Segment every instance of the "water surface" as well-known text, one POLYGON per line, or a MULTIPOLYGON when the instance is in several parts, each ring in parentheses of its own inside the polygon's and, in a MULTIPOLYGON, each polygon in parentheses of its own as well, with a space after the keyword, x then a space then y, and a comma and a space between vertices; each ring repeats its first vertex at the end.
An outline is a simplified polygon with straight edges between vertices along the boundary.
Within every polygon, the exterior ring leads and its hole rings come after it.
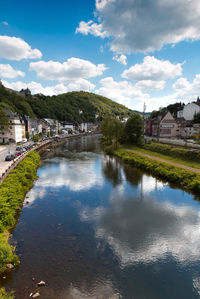
POLYGON ((46 281, 46 286, 39 289, 42 298, 48 299, 81 298, 131 298, 199 298, 200 290, 200 207, 198 198, 179 189, 162 182, 116 159, 103 154, 99 149, 99 144, 96 137, 83 137, 70 141, 51 150, 43 155, 41 167, 38 171, 39 178, 32 189, 27 195, 29 204, 25 203, 13 234, 12 243, 17 246, 17 252, 20 256, 21 266, 0 283, 8 288, 15 290, 17 299, 28 298, 30 293, 38 291, 37 284, 40 280, 46 281))

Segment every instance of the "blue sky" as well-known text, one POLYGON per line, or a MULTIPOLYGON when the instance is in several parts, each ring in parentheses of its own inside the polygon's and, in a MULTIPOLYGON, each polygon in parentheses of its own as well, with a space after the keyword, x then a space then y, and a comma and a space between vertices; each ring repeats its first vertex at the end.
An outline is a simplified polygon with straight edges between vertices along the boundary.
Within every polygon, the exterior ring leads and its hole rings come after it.
POLYGON ((142 110, 145 101, 148 112, 178 101, 187 103, 195 100, 200 94, 200 72, 199 67, 200 57, 199 53, 200 45, 200 0, 156 0, 152 1, 142 0, 101 0, 47 1, 1 0, 0 19, 0 78, 5 86, 18 90, 29 87, 33 93, 40 93, 52 95, 74 90, 86 90, 106 96, 132 109, 142 110))

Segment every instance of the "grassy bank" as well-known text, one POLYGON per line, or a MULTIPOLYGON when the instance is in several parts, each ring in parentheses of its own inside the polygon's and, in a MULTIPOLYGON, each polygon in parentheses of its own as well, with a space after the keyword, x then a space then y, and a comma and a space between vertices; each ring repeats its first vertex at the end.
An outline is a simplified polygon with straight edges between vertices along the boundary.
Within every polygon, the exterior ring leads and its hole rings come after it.
POLYGON ((178 147, 174 147, 169 145, 158 143, 150 143, 152 144, 147 144, 143 145, 143 148, 152 152, 156 152, 167 156, 170 157, 172 157, 176 159, 181 159, 185 161, 193 162, 197 162, 200 166, 200 151, 198 150, 192 150, 178 147))
POLYGON ((127 146, 126 147, 126 148, 137 151, 141 153, 147 154, 155 157, 171 161, 172 162, 177 163, 190 167, 198 169, 200 169, 200 160, 199 158, 199 162, 195 160, 190 159, 186 159, 180 155, 176 157, 175 156, 171 156, 166 153, 159 153, 158 151, 154 151, 151 147, 151 151, 148 147, 144 146, 140 147, 134 146, 129 146, 131 145, 127 146))
POLYGON ((9 269, 9 263, 10 267, 19 265, 19 260, 14 252, 14 248, 8 243, 9 235, 9 231, 15 226, 16 222, 16 213, 20 210, 23 203, 24 198, 26 194, 33 185, 33 181, 37 178, 37 170, 40 164, 40 155, 36 152, 32 151, 27 155, 23 161, 19 163, 15 169, 11 171, 7 178, 3 182, 0 186, 0 274, 9 269))
MULTIPOLYGON (((114 149, 113 148, 112 153, 121 158, 126 162, 130 163, 139 168, 143 169, 156 176, 164 179, 170 182, 178 185, 186 190, 194 192, 200 192, 200 175, 177 167, 145 157, 138 154, 133 153, 124 149, 114 149)), ((111 149, 110 152, 111 154, 111 149)))

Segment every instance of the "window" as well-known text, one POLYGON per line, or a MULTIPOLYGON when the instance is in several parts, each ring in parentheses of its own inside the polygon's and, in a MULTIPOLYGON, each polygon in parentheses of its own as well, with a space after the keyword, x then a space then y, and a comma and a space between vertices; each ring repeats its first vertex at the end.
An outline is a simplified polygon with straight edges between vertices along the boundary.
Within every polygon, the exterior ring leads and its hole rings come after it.
POLYGON ((12 126, 10 126, 10 129, 12 129, 12 126))

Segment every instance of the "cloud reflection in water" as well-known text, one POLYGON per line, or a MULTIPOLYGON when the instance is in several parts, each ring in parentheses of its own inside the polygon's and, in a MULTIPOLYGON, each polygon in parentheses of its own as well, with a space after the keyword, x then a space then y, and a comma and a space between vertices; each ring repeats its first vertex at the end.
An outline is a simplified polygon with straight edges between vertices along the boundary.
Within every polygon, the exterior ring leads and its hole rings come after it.
POLYGON ((200 260, 200 212, 195 210, 191 207, 183 206, 179 207, 169 202, 159 202, 149 198, 142 200, 139 198, 128 198, 125 200, 121 198, 115 198, 115 202, 112 198, 110 209, 99 208, 92 211, 88 208, 82 209, 81 216, 82 221, 93 221, 97 239, 103 239, 109 244, 115 254, 119 259, 122 268, 131 264, 140 263, 150 263, 165 257, 167 254, 171 254, 178 262, 184 263, 200 260))

